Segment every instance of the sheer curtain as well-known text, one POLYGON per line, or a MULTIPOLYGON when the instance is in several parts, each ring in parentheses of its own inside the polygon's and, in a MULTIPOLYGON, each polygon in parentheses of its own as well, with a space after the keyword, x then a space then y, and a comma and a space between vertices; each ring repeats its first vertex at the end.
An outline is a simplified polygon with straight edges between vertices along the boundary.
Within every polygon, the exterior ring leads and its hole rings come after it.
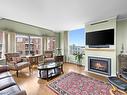
POLYGON ((3 31, 3 35, 2 48, 2 55, 1 53, 2 59, 6 57, 4 56, 5 52, 5 33, 3 31))
POLYGON ((1 42, 1 59, 5 59, 5 55, 4 55, 7 51, 7 47, 8 41, 7 43, 8 37, 8 36, 7 32, 3 31, 0 33, 3 35, 0 35, 1 37, 0 41, 1 39, 0 44, 1 42))
POLYGON ((16 52, 16 38, 15 40, 16 33, 12 32, 8 32, 8 41, 6 41, 7 43, 7 49, 8 47, 7 52, 16 52))

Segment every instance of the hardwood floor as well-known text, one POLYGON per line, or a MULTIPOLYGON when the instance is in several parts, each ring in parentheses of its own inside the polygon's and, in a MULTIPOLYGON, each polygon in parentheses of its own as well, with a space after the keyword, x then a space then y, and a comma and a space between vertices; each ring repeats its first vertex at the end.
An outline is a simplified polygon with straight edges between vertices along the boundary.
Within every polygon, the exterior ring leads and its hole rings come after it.
MULTIPOLYGON (((11 71, 11 73, 12 73, 15 80, 20 87, 26 90, 27 94, 28 95, 57 95, 57 94, 48 88, 47 84, 52 81, 60 77, 58 76, 55 78, 47 82, 46 80, 38 78, 38 70, 36 69, 35 68, 30 75, 28 68, 27 69, 23 69, 23 70, 19 72, 19 77, 16 77, 16 76, 15 72, 11 71)), ((105 77, 101 76, 91 73, 86 72, 84 68, 86 67, 79 66, 75 64, 73 64, 65 63, 63 67, 64 71, 64 74, 60 75, 61 76, 67 73, 71 72, 75 72, 85 75, 96 78, 97 79, 104 81, 107 81, 105 77)))

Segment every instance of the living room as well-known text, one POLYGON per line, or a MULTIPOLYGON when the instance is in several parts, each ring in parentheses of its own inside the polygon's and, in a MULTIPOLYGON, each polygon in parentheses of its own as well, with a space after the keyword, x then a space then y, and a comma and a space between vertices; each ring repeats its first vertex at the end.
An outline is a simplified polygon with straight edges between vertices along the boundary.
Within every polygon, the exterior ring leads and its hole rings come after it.
POLYGON ((127 57, 127 31, 127 20, 126 1, 119 1, 111 0, 110 2, 102 0, 97 1, 94 3, 91 1, 86 0, 84 1, 81 0, 77 1, 57 1, 59 0, 52 1, 46 0, 48 1, 31 1, 31 2, 23 0, 21 1, 10 1, 6 0, 1 2, 0 7, 0 73, 0 95, 126 95, 127 87, 127 73, 126 75, 127 65, 126 61, 127 57), (77 34, 71 39, 72 35, 74 35, 74 31, 77 34), (80 44, 80 37, 82 42, 80 44))

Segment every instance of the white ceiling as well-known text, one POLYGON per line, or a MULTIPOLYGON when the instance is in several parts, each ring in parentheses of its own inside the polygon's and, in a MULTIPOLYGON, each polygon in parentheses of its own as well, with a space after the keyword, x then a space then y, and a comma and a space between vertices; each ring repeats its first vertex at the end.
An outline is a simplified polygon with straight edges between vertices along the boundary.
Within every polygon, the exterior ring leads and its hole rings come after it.
POLYGON ((41 27, 57 31, 69 30, 81 27, 84 27, 85 23, 91 22, 111 17, 118 15, 120 18, 127 17, 127 0, 0 0, 0 17, 9 19, 25 23, 41 27))

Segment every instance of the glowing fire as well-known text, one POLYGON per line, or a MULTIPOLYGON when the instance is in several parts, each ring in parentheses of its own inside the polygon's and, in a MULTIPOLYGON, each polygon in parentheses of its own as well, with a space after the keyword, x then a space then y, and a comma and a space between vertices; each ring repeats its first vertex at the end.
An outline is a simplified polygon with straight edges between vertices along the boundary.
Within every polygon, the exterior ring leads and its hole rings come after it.
POLYGON ((100 63, 96 63, 95 67, 97 68, 95 69, 101 69, 105 67, 100 63))

